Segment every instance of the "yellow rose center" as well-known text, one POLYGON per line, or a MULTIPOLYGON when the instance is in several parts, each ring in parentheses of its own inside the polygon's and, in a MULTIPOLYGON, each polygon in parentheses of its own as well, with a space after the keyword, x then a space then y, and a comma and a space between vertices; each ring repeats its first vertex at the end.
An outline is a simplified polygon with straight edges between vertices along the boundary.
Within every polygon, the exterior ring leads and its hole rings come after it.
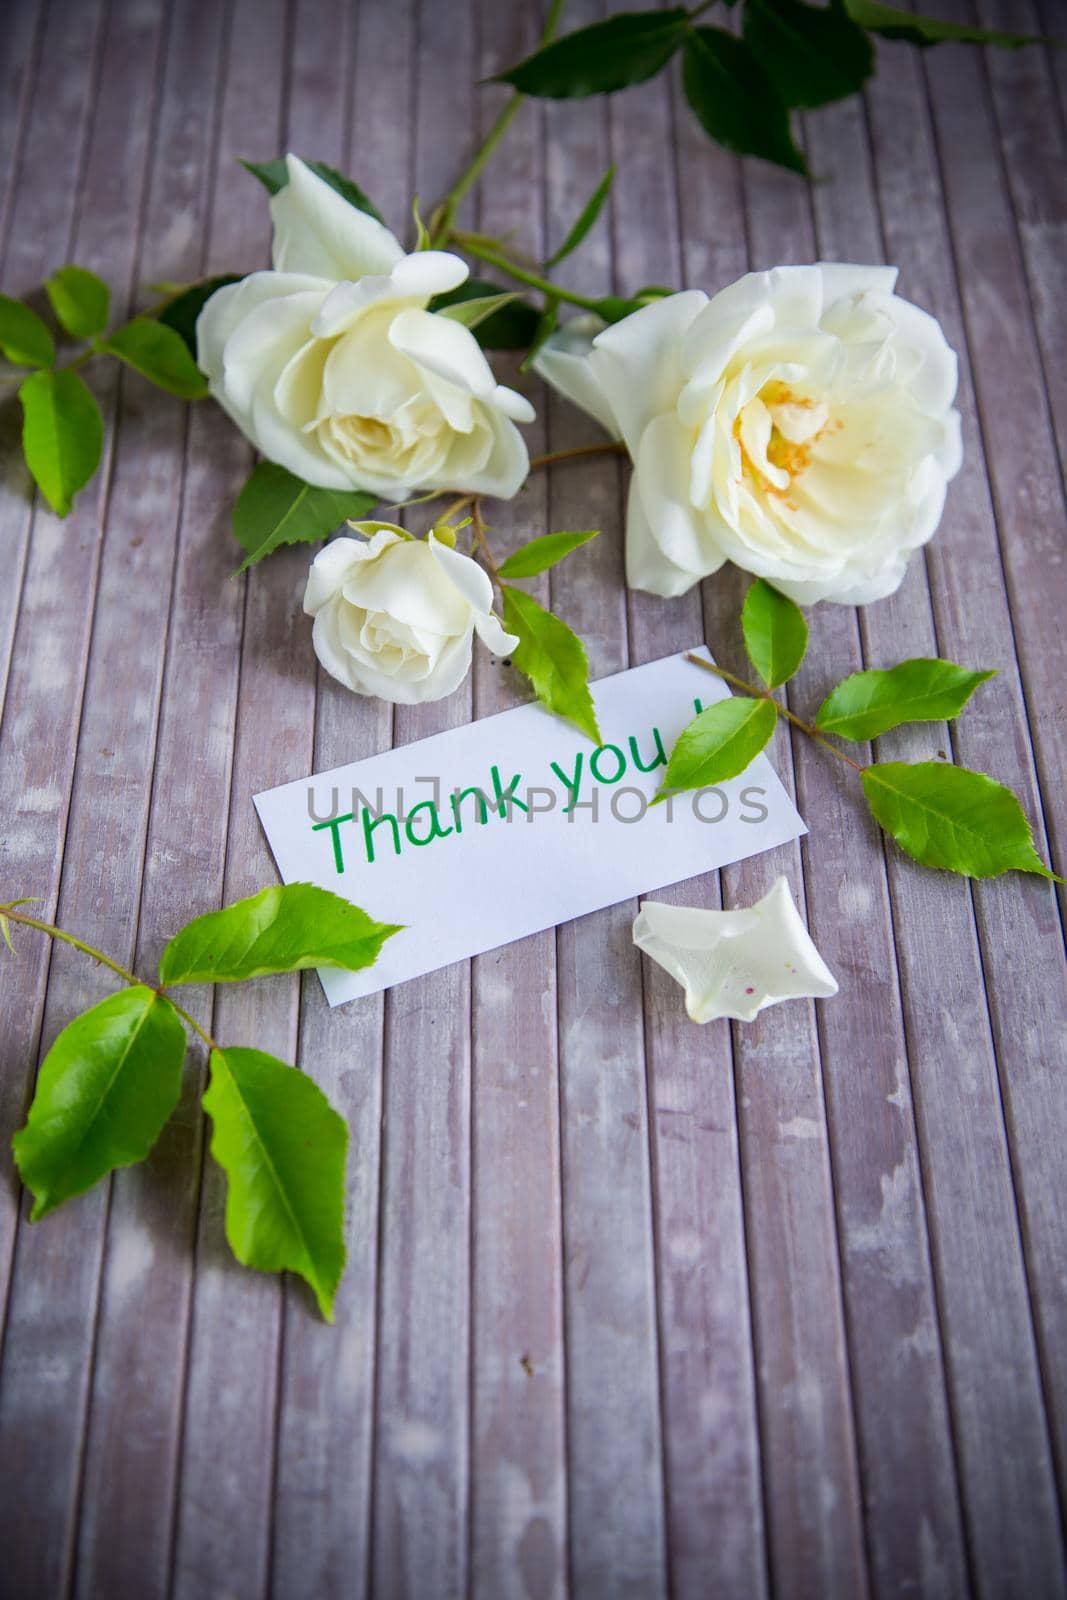
POLYGON ((841 426, 832 420, 827 402, 797 392, 777 378, 763 385, 758 394, 742 408, 735 420, 733 433, 741 448, 742 472, 764 493, 788 497, 795 481, 812 465, 814 447, 825 430, 841 426))

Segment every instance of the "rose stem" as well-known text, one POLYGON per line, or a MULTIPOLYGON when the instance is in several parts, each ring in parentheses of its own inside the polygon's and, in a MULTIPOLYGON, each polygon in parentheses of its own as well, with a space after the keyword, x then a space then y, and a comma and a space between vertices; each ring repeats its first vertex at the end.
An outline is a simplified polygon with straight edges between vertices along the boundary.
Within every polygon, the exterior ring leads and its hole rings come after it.
POLYGON ((470 501, 471 505, 472 527, 475 543, 494 583, 499 587, 500 583, 499 571, 494 561, 487 537, 485 525, 482 514, 480 497, 472 496, 470 501))
MULTIPOLYGON (((129 985, 148 988, 162 997, 165 993, 163 986, 150 984, 93 946, 74 935, 52 924, 15 909, 10 905, 0 905, 0 918, 25 925, 65 943, 106 967, 120 977, 129 985)), ((220 1048, 210 1034, 167 993, 166 998, 178 1014, 213 1051, 220 1048)))
POLYGON ((777 701, 769 691, 750 684, 728 671, 710 663, 697 655, 687 652, 686 659, 729 683, 754 698, 767 700, 774 704, 778 712, 809 737, 861 774, 865 770, 863 766, 834 745, 813 726, 795 715, 788 707, 777 701))
MULTIPOLYGON (((433 248, 443 248, 448 242, 456 212, 464 197, 479 177, 494 150, 506 132, 525 96, 517 89, 503 107, 482 144, 465 170, 434 211, 435 223, 432 231, 431 244, 433 248)), ((552 0, 540 41, 541 46, 548 44, 554 36, 565 0, 552 0)))
MULTIPOLYGON (((626 452, 626 445, 613 441, 600 444, 573 447, 531 458, 529 465, 529 473, 555 464, 564 463, 571 460, 603 454, 617 454, 626 452)), ((471 504, 476 497, 474 492, 467 492, 450 502, 436 520, 444 523, 458 511, 471 504)), ((424 498, 423 503, 437 496, 431 495, 424 498)))

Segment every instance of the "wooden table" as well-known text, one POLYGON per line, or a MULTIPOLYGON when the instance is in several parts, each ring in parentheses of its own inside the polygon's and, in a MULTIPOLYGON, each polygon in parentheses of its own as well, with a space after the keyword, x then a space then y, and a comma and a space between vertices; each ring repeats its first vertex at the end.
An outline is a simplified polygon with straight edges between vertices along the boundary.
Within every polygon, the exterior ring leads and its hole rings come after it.
MULTIPOLYGON (((677 987, 632 949, 630 902, 330 1014, 313 974, 218 994, 215 1031, 303 1063, 349 1116, 348 1270, 330 1329, 300 1287, 238 1268, 222 1239, 223 1189, 195 1103, 203 1062, 191 1057, 186 1098, 151 1158, 33 1228, 6 1153, 0 1197, 0 1591, 11 1600, 74 1597, 581 1597, 1063 1596, 1061 1507, 1067 1460, 1067 1281, 1063 1213, 1067 1128, 1061 923, 1052 887, 1016 876, 978 885, 915 868, 866 820, 848 771, 779 732, 772 756, 812 830, 796 845, 672 891, 685 904, 749 903, 784 871, 842 991, 832 1003, 780 1006, 748 1026, 688 1024, 677 987)), ((561 275, 600 292, 659 282, 719 288, 751 266, 824 258, 899 262, 902 292, 936 312, 960 354, 966 461, 938 536, 895 597, 861 612, 823 605, 790 702, 810 709, 847 670, 933 653, 1001 670, 958 724, 886 737, 882 756, 948 753, 1013 785, 1054 861, 1067 863, 1063 452, 1067 442, 1065 55, 917 51, 886 45, 869 96, 806 119, 816 187, 708 146, 667 79, 610 101, 526 106, 465 216, 539 257, 555 247, 609 161, 620 169, 609 212, 561 275)), ((289 549, 236 583, 228 509, 252 462, 249 447, 210 404, 191 409, 102 364, 93 381, 109 423, 105 470, 63 523, 32 499, 18 458, 15 407, 2 411, 0 893, 39 895, 64 925, 146 971, 179 922, 276 879, 249 797, 257 790, 519 703, 522 685, 485 655, 449 701, 395 712, 318 676, 300 603, 308 552, 289 549)), ((410 194, 438 195, 501 103, 499 90, 471 87, 533 46, 537 7, 417 0, 26 0, 7 9, 0 95, 3 288, 20 295, 69 258, 109 278, 119 313, 157 281, 264 264, 270 231, 263 193, 235 161, 291 149, 350 169, 404 231, 410 194)), ((706 640, 736 670, 741 576, 729 569, 673 603, 622 587, 624 470, 611 458, 542 475, 497 518, 502 544, 550 529, 599 526, 604 536, 552 580, 551 599, 586 639, 596 677, 706 640)), ((23 1119, 39 1057, 75 1010, 107 991, 106 974, 25 930, 0 963, 2 1141, 23 1119)), ((559 449, 596 438, 594 425, 528 382, 540 409, 530 448, 559 449)), ((978 0, 983 23, 1063 30, 1055 0, 978 0)), ((929 5, 967 20, 967 0, 929 5)), ((600 10, 572 0, 570 26, 600 10)))

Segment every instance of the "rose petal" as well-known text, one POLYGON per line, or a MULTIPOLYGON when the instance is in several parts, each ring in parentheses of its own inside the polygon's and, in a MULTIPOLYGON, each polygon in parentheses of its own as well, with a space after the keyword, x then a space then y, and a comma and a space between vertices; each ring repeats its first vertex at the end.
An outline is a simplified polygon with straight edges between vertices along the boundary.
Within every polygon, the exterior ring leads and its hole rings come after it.
POLYGON ((598 334, 589 359, 594 379, 602 393, 610 396, 610 404, 619 432, 634 456, 643 433, 652 418, 675 408, 683 380, 680 355, 684 335, 708 300, 703 291, 684 291, 655 301, 598 334))
POLYGON ((404 253, 398 241, 384 225, 347 201, 291 153, 286 158, 289 181, 270 201, 274 230, 272 258, 275 270, 311 273, 334 282, 356 280, 369 273, 389 273, 404 253))
POLYGON ((591 314, 570 320, 544 344, 533 362, 533 368, 551 387, 592 416, 612 438, 620 438, 620 432, 609 397, 604 391, 589 361, 593 338, 605 327, 603 320, 591 314))
POLYGON ((724 1017, 750 1022, 763 1008, 791 998, 828 997, 837 993, 838 986, 802 923, 784 877, 779 877, 767 895, 751 908, 726 911, 679 907, 651 901, 642 902, 633 930, 634 943, 684 986, 688 1016, 701 1023, 724 1017))

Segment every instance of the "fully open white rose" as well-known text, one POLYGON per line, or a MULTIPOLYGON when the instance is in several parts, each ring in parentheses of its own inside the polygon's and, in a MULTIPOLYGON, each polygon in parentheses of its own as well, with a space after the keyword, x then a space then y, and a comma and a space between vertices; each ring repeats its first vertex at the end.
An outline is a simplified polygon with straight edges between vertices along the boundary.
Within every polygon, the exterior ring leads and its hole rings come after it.
POLYGON ((496 655, 507 655, 519 641, 505 631, 492 611, 492 585, 479 564, 430 534, 426 540, 414 540, 394 525, 379 523, 352 524, 368 533, 368 539, 336 538, 320 552, 311 565, 304 600, 304 612, 314 617, 313 644, 320 661, 331 675, 356 692, 407 705, 442 698, 458 688, 470 667, 474 631, 496 655))
POLYGON ((824 599, 862 605, 897 589, 911 552, 930 538, 940 521, 948 481, 961 464, 960 418, 954 410, 958 363, 935 319, 893 293, 896 269, 819 263, 750 274, 712 298, 693 290, 662 298, 596 335, 584 318, 546 346, 536 364, 542 375, 624 441, 634 461, 627 527, 628 583, 662 596, 678 595, 730 559, 805 605, 824 599))
POLYGON ((496 382, 483 353, 467 327, 425 309, 431 297, 459 286, 469 274, 466 264, 450 253, 429 250, 407 255, 385 226, 348 203, 297 158, 288 155, 289 182, 272 199, 274 270, 257 272, 211 296, 197 321, 198 360, 214 396, 262 453, 310 484, 336 489, 363 488, 396 501, 416 489, 459 487, 504 498, 515 494, 528 472, 528 455, 514 421, 532 421, 534 410, 522 396, 496 382))

